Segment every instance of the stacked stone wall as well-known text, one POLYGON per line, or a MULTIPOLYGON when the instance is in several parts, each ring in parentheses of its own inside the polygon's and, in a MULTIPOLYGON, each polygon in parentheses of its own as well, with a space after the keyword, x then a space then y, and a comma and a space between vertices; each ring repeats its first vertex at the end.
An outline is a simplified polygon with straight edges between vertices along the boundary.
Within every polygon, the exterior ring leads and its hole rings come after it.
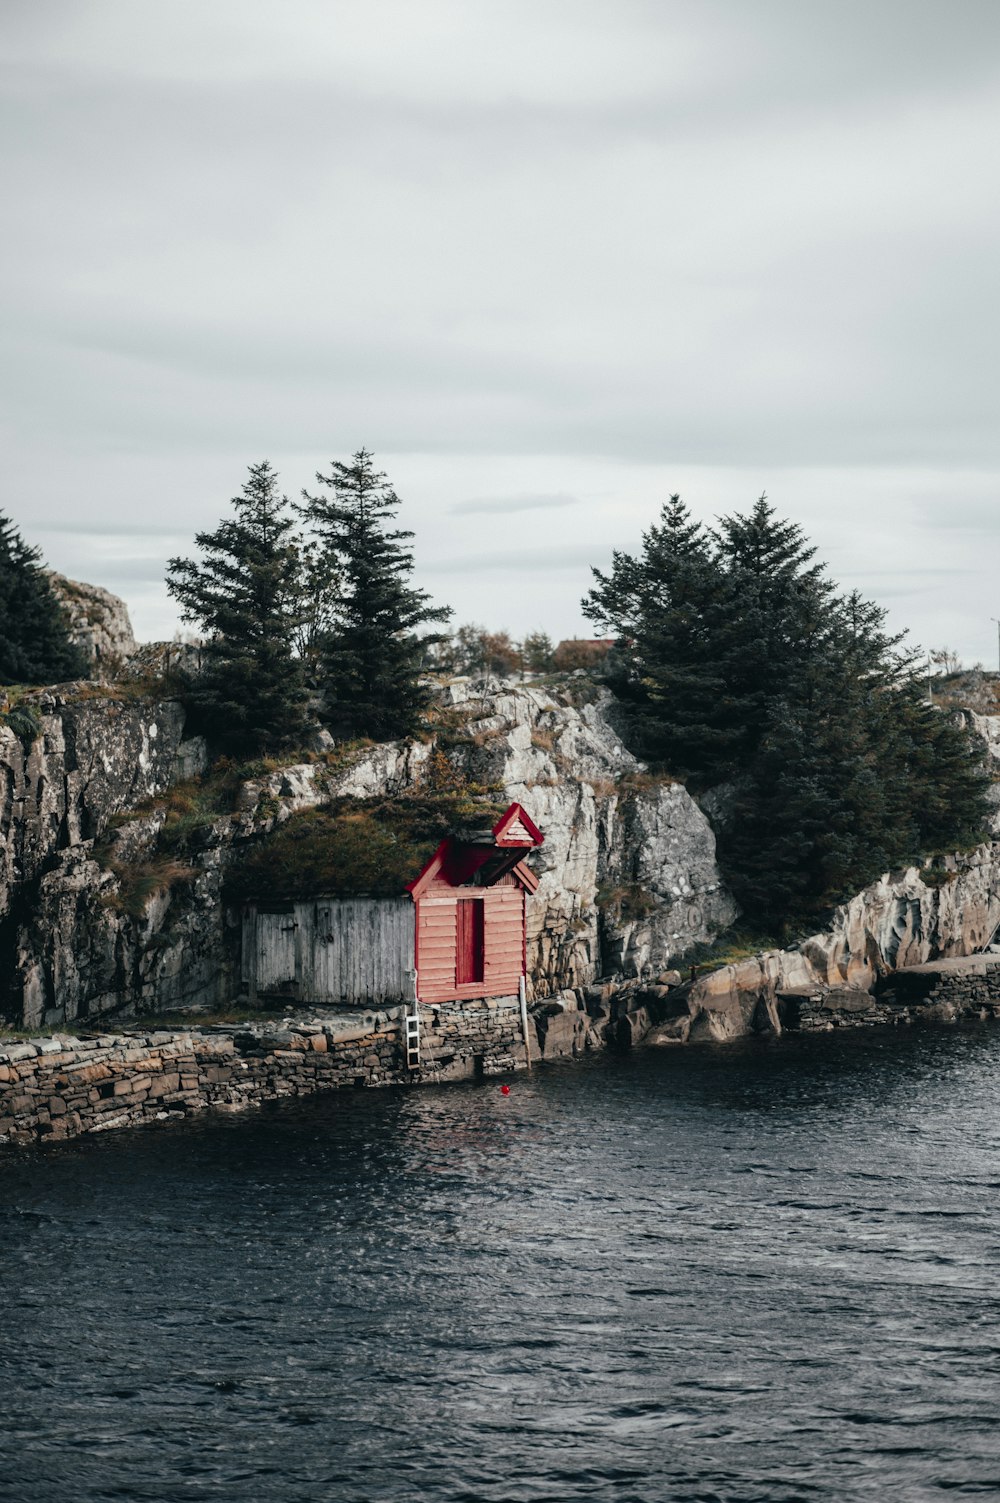
POLYGON ((967 1019, 979 1020, 1000 1019, 1000 957, 977 955, 898 972, 882 994, 895 1011, 906 1010, 930 1021, 949 1022, 967 1019))
POLYGON ((212 1107, 235 1110, 280 1098, 342 1087, 365 1087, 436 1082, 504 1073, 527 1065, 517 998, 502 998, 445 1009, 421 1009, 421 1067, 406 1069, 401 1032, 403 1008, 281 1026, 269 1024, 199 1031, 110 1034, 91 1038, 55 1037, 13 1043, 0 1050, 0 1142, 29 1142, 41 1138, 59 1138, 158 1121, 212 1107))
POLYGON ((402 1029, 407 1006, 313 1018, 174 1031, 116 1033, 84 1038, 57 1035, 0 1046, 0 1143, 57 1139, 170 1119, 210 1107, 237 1110, 280 1098, 345 1087, 433 1084, 495 1076, 523 1069, 536 1062, 640 1042, 657 1014, 658 999, 631 986, 612 997, 610 987, 565 993, 532 1008, 528 1013, 529 1038, 526 1052, 518 997, 512 996, 420 1007, 420 1063, 416 1069, 407 1068, 402 1029))

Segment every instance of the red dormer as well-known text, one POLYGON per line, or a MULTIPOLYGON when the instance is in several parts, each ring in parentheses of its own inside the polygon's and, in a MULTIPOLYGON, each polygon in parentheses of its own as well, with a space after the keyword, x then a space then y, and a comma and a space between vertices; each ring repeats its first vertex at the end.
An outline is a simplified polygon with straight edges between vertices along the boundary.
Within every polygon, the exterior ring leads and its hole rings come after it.
POLYGON ((516 994, 525 971, 526 927, 526 895, 536 889, 539 882, 526 863, 528 853, 542 844, 544 837, 520 805, 514 802, 491 829, 458 831, 446 837, 418 876, 407 887, 415 903, 417 991, 420 1002, 432 1003, 516 994))

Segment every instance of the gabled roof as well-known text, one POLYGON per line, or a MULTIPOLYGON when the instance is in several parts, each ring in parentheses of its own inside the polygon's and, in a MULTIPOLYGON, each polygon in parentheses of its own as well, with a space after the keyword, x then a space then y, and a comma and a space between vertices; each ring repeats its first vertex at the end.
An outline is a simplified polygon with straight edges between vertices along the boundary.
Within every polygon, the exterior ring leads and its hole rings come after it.
POLYGON ((544 843, 544 836, 519 803, 515 802, 511 804, 494 827, 492 832, 497 845, 533 848, 544 843))
POLYGON ((435 878, 440 877, 453 887, 472 885, 484 887, 492 886, 509 873, 529 892, 536 891, 538 881, 524 859, 528 851, 541 844, 545 838, 518 803, 512 803, 491 830, 461 831, 446 837, 420 872, 406 887, 415 900, 435 878))

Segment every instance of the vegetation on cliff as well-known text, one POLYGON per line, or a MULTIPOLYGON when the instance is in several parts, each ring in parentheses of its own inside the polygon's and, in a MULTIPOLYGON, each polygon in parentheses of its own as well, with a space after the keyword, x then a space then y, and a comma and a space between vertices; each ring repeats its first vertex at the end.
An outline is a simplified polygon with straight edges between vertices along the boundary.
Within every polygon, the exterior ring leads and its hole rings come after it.
POLYGON ((51 684, 82 676, 87 670, 85 655, 71 642, 68 618, 41 565, 40 550, 28 545, 6 515, 0 511, 0 684, 51 684))
POLYGON ((240 854, 227 873, 227 895, 231 901, 265 898, 269 901, 305 900, 315 897, 400 896, 447 834, 464 825, 491 826, 503 811, 503 803, 475 793, 438 793, 422 789, 391 798, 337 799, 326 806, 294 815, 240 854))
POLYGON ((987 822, 987 777, 971 738, 927 703, 913 653, 884 629, 885 611, 855 593, 840 594, 796 524, 778 518, 763 496, 748 514, 723 517, 714 532, 701 527, 676 495, 644 537, 640 555, 616 552, 609 574, 594 570, 596 583, 584 603, 585 613, 617 635, 610 680, 626 707, 631 740, 638 753, 687 777, 696 788, 730 784, 719 834, 719 857, 733 893, 752 919, 776 930, 818 912, 892 868, 935 850, 966 847, 981 838, 987 822))

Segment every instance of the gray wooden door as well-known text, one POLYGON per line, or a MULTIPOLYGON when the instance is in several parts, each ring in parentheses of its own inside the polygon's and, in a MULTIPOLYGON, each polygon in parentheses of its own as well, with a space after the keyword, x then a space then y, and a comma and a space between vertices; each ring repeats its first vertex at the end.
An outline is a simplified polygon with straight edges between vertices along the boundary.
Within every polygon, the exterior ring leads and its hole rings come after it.
POLYGON ((297 975, 297 950, 299 924, 295 911, 284 912, 258 912, 256 928, 256 966, 257 988, 259 992, 295 995, 297 975))

